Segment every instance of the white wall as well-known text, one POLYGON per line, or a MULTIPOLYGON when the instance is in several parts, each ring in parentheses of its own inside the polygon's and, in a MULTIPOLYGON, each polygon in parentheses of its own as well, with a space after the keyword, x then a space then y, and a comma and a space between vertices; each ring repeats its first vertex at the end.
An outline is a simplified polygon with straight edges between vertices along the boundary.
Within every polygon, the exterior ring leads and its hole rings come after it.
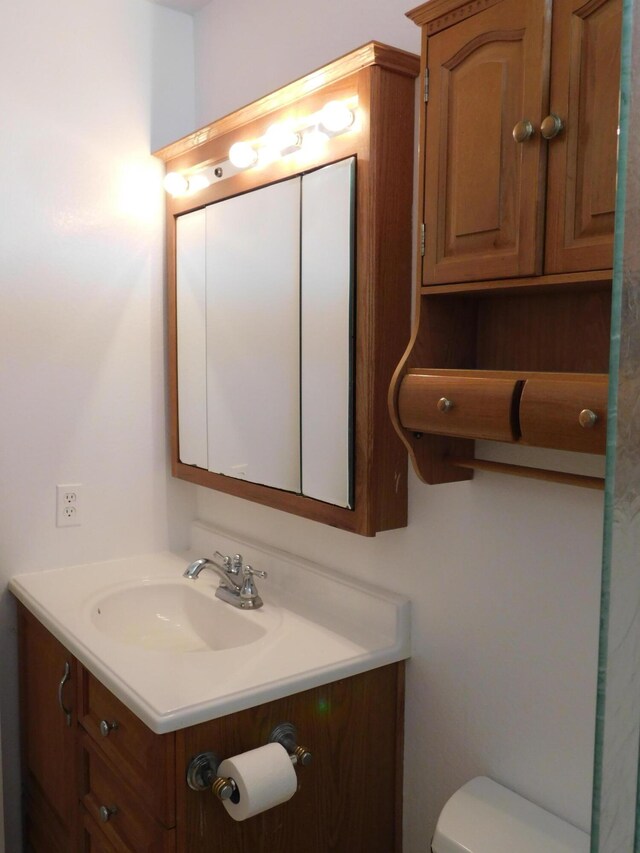
MULTIPOLYGON (((3 4, 0 32, 0 185, 2 189, 0 251, 0 590, 12 573, 158 549, 184 543, 186 518, 192 514, 192 490, 168 477, 166 448, 164 350, 164 225, 161 163, 150 157, 151 149, 187 133, 194 127, 192 18, 139 0, 32 0, 3 4), (82 527, 55 528, 55 484, 82 482, 82 527)), ((20 850, 14 623, 11 597, 4 591, 0 603, 0 658, 2 662, 2 723, 7 851, 20 850)))
MULTIPOLYGON (((367 540, 211 491, 198 489, 199 517, 409 595, 413 601, 413 657, 408 667, 405 770, 405 853, 424 853, 443 801, 462 783, 480 772, 489 775, 588 831, 589 827, 593 754, 602 518, 602 498, 598 493, 480 473, 473 482, 427 488, 410 475, 410 527, 367 540)), ((279 0, 258 4, 251 0, 215 1, 196 15, 196 104, 198 125, 205 124, 373 38, 418 52, 420 31, 405 19, 406 0, 373 4, 364 0, 325 0, 321 8, 308 0, 279 0)))

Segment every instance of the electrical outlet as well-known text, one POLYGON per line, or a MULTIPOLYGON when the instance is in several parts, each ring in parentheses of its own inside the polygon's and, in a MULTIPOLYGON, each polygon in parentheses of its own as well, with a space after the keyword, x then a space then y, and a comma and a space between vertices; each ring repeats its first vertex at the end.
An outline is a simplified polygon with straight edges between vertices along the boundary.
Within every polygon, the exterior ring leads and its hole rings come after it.
POLYGON ((80 509, 80 503, 81 484, 56 485, 56 526, 60 527, 75 526, 81 526, 80 509))

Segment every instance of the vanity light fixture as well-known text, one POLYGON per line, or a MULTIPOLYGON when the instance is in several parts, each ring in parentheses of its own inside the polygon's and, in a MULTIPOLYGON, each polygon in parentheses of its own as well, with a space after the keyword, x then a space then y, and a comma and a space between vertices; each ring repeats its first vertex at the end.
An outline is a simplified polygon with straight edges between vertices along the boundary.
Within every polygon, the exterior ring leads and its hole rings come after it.
POLYGON ((260 159, 269 161, 269 162, 299 149, 302 141, 299 131, 295 130, 290 122, 271 125, 261 140, 260 159))
POLYGON ((355 115, 352 109, 343 101, 334 101, 327 102, 320 112, 320 123, 323 129, 330 134, 338 134, 344 132, 354 123, 355 115))
POLYGON ((229 160, 234 166, 240 169, 248 168, 256 163, 258 159, 258 152, 254 146, 247 142, 241 141, 233 144, 229 150, 229 160))
POLYGON ((163 181, 163 185, 166 192, 175 197, 186 194, 189 189, 189 180, 183 175, 177 172, 168 172, 163 181))
POLYGON ((277 123, 270 126, 262 137, 251 142, 237 142, 229 149, 229 161, 239 169, 246 169, 257 164, 264 165, 300 149, 308 156, 322 148, 329 138, 343 133, 353 126, 355 121, 354 98, 349 101, 329 101, 320 111, 300 120, 277 123))
POLYGON ((308 132, 304 134, 302 145, 302 150, 307 157, 310 158, 320 155, 321 151, 329 140, 329 135, 318 127, 315 127, 308 132))
POLYGON ((212 183, 215 172, 213 167, 206 167, 190 173, 171 172, 166 175, 163 182, 164 189, 174 197, 178 197, 197 192, 203 190, 212 183))
POLYGON ((329 139, 352 128, 355 122, 355 97, 347 101, 331 101, 324 105, 320 111, 299 120, 290 120, 272 124, 261 137, 252 141, 239 141, 230 146, 227 163, 197 169, 189 173, 169 172, 164 179, 164 188, 173 198, 201 191, 218 180, 257 165, 264 166, 297 151, 302 151, 306 160, 319 156, 329 139))

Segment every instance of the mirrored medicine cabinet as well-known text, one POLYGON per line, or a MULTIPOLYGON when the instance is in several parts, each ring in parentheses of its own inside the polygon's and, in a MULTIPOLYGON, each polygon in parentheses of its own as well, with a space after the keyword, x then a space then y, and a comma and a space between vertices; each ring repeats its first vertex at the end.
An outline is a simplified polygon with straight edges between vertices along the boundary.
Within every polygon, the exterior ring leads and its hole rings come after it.
POLYGON ((394 432, 386 410, 387 388, 409 335, 411 276, 411 222, 414 82, 420 68, 417 56, 373 42, 157 152, 167 167, 168 323, 172 472, 176 477, 364 535, 407 525, 407 454, 394 432))

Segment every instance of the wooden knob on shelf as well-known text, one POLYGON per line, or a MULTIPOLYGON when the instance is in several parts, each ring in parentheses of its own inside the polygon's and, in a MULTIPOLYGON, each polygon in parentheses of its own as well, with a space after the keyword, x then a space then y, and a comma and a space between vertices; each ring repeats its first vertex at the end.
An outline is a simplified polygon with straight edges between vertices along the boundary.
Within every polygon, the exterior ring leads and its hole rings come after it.
POLYGON ((454 406, 454 402, 445 397, 441 397, 437 402, 437 407, 440 412, 445 413, 449 412, 454 406))
POLYGON ((596 413, 589 409, 583 409, 579 415, 579 423, 582 428, 589 429, 593 427, 596 423, 598 421, 598 417, 596 413))

